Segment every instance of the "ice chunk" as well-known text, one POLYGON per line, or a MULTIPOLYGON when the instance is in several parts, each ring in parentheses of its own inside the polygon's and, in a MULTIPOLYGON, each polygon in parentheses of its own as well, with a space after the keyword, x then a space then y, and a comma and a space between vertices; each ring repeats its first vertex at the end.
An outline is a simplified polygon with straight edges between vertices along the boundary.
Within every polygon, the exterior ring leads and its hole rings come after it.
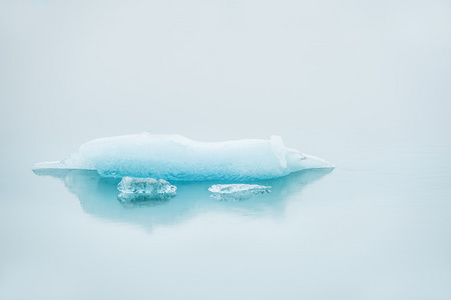
POLYGON ((140 178, 124 177, 118 185, 118 190, 126 194, 135 194, 160 195, 175 195, 176 193, 177 187, 172 185, 168 182, 162 179, 158 180, 151 178, 140 178))
POLYGON ((271 186, 265 186, 249 184, 219 184, 211 186, 208 190, 210 191, 210 192, 222 194, 228 194, 242 192, 260 193, 269 191, 271 188, 271 186))
POLYGON ((212 197, 221 200, 242 200, 247 199, 256 195, 261 194, 269 193, 271 189, 271 186, 265 186, 250 184, 218 184, 210 187, 208 190, 213 193, 212 197))
POLYGON ((59 162, 40 163, 36 165, 34 169, 56 168, 96 170, 102 176, 120 178, 126 176, 146 178, 160 178, 172 181, 194 181, 219 180, 241 182, 268 179, 284 176, 296 171, 314 168, 332 168, 333 165, 317 157, 302 154, 297 150, 285 147, 281 138, 275 136, 268 140, 251 139, 222 142, 197 142, 178 135, 156 135, 148 133, 97 139, 81 146, 78 152, 59 162))

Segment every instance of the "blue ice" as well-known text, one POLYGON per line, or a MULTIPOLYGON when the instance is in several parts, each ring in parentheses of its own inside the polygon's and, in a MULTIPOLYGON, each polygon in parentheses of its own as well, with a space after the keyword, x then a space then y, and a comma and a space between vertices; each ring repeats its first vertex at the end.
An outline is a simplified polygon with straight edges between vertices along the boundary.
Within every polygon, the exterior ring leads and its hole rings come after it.
POLYGON ((78 151, 62 161, 37 163, 34 167, 35 170, 42 169, 73 169, 96 170, 101 176, 121 178, 127 176, 134 177, 163 179, 171 181, 197 181, 218 180, 239 182, 269 179, 285 176, 291 173, 305 169, 324 168, 334 168, 332 164, 320 158, 301 153, 297 150, 284 146, 282 138, 273 135, 270 140, 252 139, 221 142, 197 142, 179 135, 159 135, 148 133, 138 134, 96 139, 82 145, 78 151))

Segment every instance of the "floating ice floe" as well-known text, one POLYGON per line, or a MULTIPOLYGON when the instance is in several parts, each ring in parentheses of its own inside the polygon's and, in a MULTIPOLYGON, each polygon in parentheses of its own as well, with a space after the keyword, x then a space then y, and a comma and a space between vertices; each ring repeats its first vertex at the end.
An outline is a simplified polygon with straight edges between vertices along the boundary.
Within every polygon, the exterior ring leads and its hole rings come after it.
POLYGON ((242 200, 247 199, 256 195, 261 194, 269 193, 271 189, 271 186, 266 186, 251 184, 218 184, 210 187, 208 190, 213 193, 211 197, 221 200, 242 200))
POLYGON ((271 186, 265 186, 250 184, 218 184, 210 187, 208 190, 213 193, 224 194, 229 194, 241 192, 246 192, 257 193, 268 192, 271 188, 271 186))
POLYGON ((177 187, 162 179, 158 180, 151 178, 140 178, 124 177, 118 185, 117 189, 122 192, 118 196, 118 200, 126 206, 134 206, 137 204, 151 205, 156 204, 151 200, 166 200, 176 196, 177 187))
POLYGON ((285 147, 280 137, 274 136, 269 140, 252 139, 221 142, 197 142, 178 135, 156 135, 148 133, 97 139, 82 145, 78 152, 61 161, 39 163, 34 166, 34 170, 45 169, 73 169, 96 170, 101 176, 121 178, 127 176, 145 178, 159 178, 172 181, 195 181, 216 180, 233 181, 238 182, 260 180, 281 177, 300 170, 318 168, 334 168, 332 164, 320 158, 301 153, 297 150, 285 147))
POLYGON ((144 194, 176 194, 177 187, 170 184, 170 183, 163 179, 157 180, 153 178, 140 178, 124 177, 118 185, 118 190, 123 193, 144 194))

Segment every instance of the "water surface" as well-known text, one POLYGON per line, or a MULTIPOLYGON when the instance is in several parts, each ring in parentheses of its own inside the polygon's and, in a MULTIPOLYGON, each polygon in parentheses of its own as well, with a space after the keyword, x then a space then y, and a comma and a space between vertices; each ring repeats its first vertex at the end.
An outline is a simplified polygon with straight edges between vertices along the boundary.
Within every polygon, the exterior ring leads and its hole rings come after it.
POLYGON ((451 109, 451 8, 448 0, 412 1, 263 1, 245 0, 215 1, 60 1, 56 3, 18 0, 1 3, 0 17, 0 299, 86 300, 111 299, 240 299, 451 300, 451 137, 449 132, 451 109), (263 184, 274 186, 271 193, 237 201, 223 201, 210 197, 209 183, 180 184, 178 196, 162 201, 119 201, 115 183, 92 172, 34 174, 31 169, 35 162, 59 160, 76 151, 81 144, 96 138, 150 131, 161 134, 178 134, 200 141, 221 141, 251 138, 268 139, 272 134, 283 137, 285 145, 322 158, 337 166, 332 172, 308 171, 263 184))

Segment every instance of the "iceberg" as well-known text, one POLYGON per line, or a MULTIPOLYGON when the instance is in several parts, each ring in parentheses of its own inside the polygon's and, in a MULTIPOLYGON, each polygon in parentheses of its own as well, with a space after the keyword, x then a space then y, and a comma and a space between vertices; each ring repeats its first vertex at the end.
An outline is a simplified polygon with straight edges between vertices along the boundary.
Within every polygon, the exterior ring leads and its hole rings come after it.
POLYGON ((82 145, 79 151, 60 161, 39 163, 34 166, 34 170, 51 169, 71 169, 96 170, 101 176, 119 178, 126 177, 153 178, 174 181, 209 181, 216 180, 234 182, 254 181, 278 178, 304 169, 325 168, 334 168, 332 164, 320 158, 304 154, 292 148, 285 147, 281 138, 273 135, 270 140, 253 139, 219 142, 197 142, 179 135, 160 135, 148 133, 138 134, 96 139, 82 145))

